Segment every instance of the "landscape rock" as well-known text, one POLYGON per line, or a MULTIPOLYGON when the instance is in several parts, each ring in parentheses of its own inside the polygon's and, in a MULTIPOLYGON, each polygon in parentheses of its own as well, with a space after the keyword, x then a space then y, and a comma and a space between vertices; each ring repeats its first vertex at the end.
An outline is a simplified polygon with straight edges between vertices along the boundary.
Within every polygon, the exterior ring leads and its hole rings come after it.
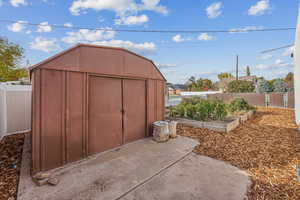
POLYGON ((47 184, 48 180, 49 179, 40 179, 40 180, 33 177, 32 178, 33 182, 38 186, 42 186, 47 184))
POLYGON ((59 179, 55 178, 49 178, 47 182, 49 185, 55 186, 59 183, 59 179))
POLYGON ((35 174, 33 177, 33 178, 38 180, 42 180, 50 178, 50 174, 48 173, 38 172, 40 173, 35 174))

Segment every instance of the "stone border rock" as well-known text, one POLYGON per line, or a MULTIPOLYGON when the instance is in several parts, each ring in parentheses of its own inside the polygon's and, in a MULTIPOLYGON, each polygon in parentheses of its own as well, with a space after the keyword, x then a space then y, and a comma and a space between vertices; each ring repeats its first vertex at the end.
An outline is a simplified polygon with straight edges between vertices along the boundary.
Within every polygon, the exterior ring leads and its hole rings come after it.
POLYGON ((220 132, 224 132, 226 133, 231 131, 238 127, 239 125, 244 123, 248 120, 254 115, 255 111, 250 111, 242 115, 228 120, 222 121, 216 121, 208 122, 193 120, 188 119, 184 118, 170 118, 173 120, 178 122, 178 124, 182 124, 187 125, 198 128, 204 128, 215 131, 220 132))

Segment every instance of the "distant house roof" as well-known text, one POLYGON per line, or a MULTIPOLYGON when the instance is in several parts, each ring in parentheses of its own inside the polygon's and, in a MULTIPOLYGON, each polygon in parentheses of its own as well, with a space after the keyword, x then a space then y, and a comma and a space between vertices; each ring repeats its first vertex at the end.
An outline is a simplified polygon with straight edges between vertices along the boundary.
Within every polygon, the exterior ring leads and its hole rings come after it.
POLYGON ((181 84, 174 84, 173 87, 174 89, 179 90, 186 90, 187 89, 185 85, 181 84))
POLYGON ((239 77, 239 80, 254 81, 258 78, 254 75, 252 76, 243 76, 239 77))

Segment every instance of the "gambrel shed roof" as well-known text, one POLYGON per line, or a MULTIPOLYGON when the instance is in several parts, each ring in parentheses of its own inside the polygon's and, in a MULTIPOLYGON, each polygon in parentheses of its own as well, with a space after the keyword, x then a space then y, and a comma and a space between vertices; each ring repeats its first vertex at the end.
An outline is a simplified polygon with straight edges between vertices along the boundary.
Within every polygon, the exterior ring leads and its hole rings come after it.
POLYGON ((68 49, 45 60, 29 68, 31 71, 37 68, 41 68, 58 70, 62 70, 78 72, 84 72, 100 74, 132 77, 154 79, 167 81, 152 60, 146 58, 123 48, 102 46, 86 44, 79 44, 75 46, 68 49))

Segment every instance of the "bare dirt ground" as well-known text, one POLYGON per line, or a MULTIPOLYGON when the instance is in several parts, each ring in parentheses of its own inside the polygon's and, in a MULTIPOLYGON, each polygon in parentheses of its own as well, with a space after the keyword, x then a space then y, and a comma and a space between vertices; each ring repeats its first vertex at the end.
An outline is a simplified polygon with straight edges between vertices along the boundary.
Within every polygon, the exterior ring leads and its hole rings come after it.
POLYGON ((19 179, 20 168, 21 164, 22 150, 24 139, 24 134, 20 134, 18 135, 13 135, 4 137, 0 142, 0 200, 12 200, 16 199, 17 193, 17 187, 19 179))
POLYGON ((294 122, 294 111, 285 109, 269 108, 258 108, 256 116, 230 133, 220 133, 204 129, 197 128, 193 128, 186 126, 179 126, 178 131, 180 135, 187 136, 199 140, 201 144, 193 150, 199 154, 211 157, 220 160, 226 161, 235 166, 246 171, 251 177, 253 184, 248 193, 249 200, 288 199, 300 200, 300 184, 297 179, 296 166, 300 167, 300 132, 296 130, 296 125, 294 122))

